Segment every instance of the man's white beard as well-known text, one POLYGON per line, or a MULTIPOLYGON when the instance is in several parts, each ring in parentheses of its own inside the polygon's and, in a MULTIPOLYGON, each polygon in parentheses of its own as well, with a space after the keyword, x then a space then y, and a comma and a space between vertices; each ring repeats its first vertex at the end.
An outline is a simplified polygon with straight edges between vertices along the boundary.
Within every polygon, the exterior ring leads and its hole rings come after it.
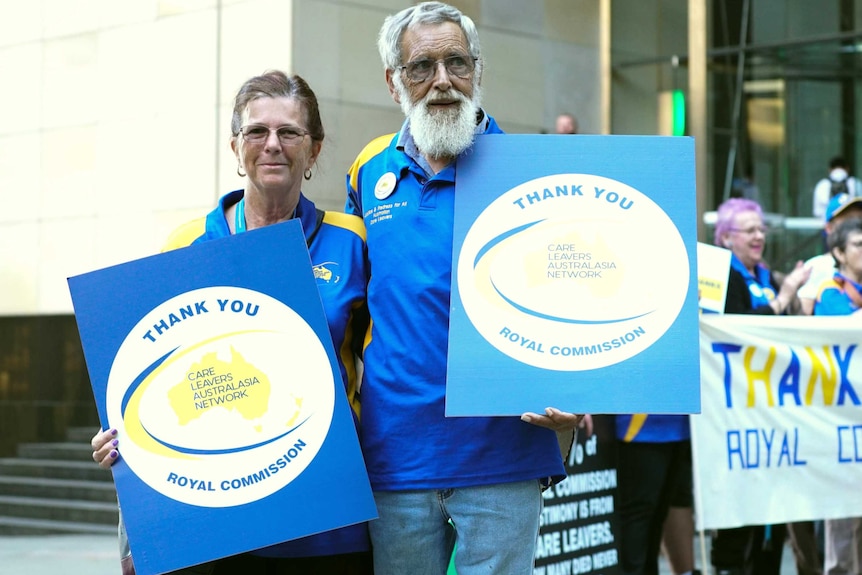
POLYGON ((402 82, 396 76, 396 84, 402 109, 410 122, 410 131, 419 151, 425 155, 434 159, 455 157, 472 145, 475 135, 477 113, 480 107, 481 98, 480 87, 474 83, 472 100, 452 88, 446 94, 431 90, 419 103, 411 103, 409 94, 402 82), (434 99, 445 98, 450 100, 456 99, 461 102, 456 110, 439 110, 435 113, 429 112, 429 102, 434 99))

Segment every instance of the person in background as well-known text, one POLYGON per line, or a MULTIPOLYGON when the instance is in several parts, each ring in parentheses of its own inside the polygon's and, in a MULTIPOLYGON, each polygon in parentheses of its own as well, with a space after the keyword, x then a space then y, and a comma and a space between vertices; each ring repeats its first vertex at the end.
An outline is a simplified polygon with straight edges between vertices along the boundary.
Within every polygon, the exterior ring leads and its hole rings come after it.
MULTIPOLYGON (((846 218, 836 225, 829 235, 829 243, 837 271, 820 286, 813 312, 817 316, 853 315, 858 317, 862 308, 862 217, 858 215, 846 218)), ((862 517, 846 518, 825 520, 824 548, 825 552, 824 575, 862 575, 862 517)))
POLYGON ((800 521, 786 524, 787 531, 797 570, 797 575, 822 575, 822 556, 818 548, 818 539, 816 526, 814 521, 800 521))
POLYGON ((693 500, 690 494, 687 506, 681 498, 671 500, 667 517, 664 522, 661 548, 667 559, 672 575, 701 575, 701 571, 694 568, 694 540, 695 532, 693 500))
POLYGON ((808 280, 811 270, 800 261, 779 286, 772 273, 763 263, 763 253, 765 246, 767 230, 760 205, 749 199, 731 198, 720 205, 717 211, 717 220, 715 228, 715 244, 731 250, 732 254, 727 296, 725 304, 725 313, 747 313, 780 315, 790 308, 800 287, 808 280))
POLYGON ((399 132, 376 138, 362 150, 348 172, 346 212, 365 217, 371 274, 367 290, 371 324, 364 351, 360 437, 379 516, 369 523, 376 575, 440 575, 446 572, 454 548, 454 564, 459 575, 497 574, 532 575, 542 503, 542 490, 566 476, 555 430, 566 433, 569 447, 582 416, 550 408, 518 417, 444 417, 453 239, 455 181, 458 158, 471 147, 477 134, 501 134, 498 124, 481 108, 481 83, 484 63, 474 22, 454 7, 438 2, 422 2, 385 18, 377 41, 389 92, 407 116, 399 132), (387 209, 387 218, 375 218, 378 209, 387 209))
MULTIPOLYGON (((689 416, 685 415, 635 415, 616 415, 616 430, 618 442, 620 561, 623 573, 627 575, 659 575, 659 553, 665 526, 671 508, 692 512, 693 499, 692 467, 689 416)), ((686 535, 675 529, 670 535, 675 558, 680 564, 685 562, 680 548, 687 545, 690 563, 693 563, 693 532, 686 535)), ((680 573, 691 575, 693 565, 678 565, 685 568, 680 573)))
MULTIPOLYGON (((332 282, 323 277, 316 278, 342 377, 356 418, 358 411, 356 364, 366 326, 365 289, 367 278, 365 236, 361 219, 351 215, 321 211, 301 192, 302 182, 312 177, 312 169, 322 149, 324 131, 315 94, 301 77, 277 71, 269 71, 245 82, 236 95, 231 123, 231 147, 237 158, 237 173, 246 179, 245 188, 225 194, 212 212, 181 227, 172 234, 165 249, 172 249, 228 236, 297 218, 301 220, 313 265, 337 265, 340 271, 339 281, 332 282)), ((362 523, 173 572, 185 575, 217 575, 257 573, 323 573, 339 575, 369 575, 373 573, 367 525, 362 523)), ((108 469, 119 457, 117 429, 97 433, 92 439, 93 459, 103 468, 108 469)), ((135 573, 121 518, 120 531, 123 574, 135 573)))
POLYGON ((555 134, 578 134, 578 122, 574 115, 567 113, 560 113, 555 120, 555 134))
MULTIPOLYGON (((788 524, 788 531, 796 560, 798 575, 823 575, 823 559, 817 544, 817 525, 809 521, 788 524)), ((813 314, 818 292, 823 284, 830 281, 835 273, 835 261, 831 252, 828 248, 825 253, 811 258, 804 265, 812 270, 810 279, 799 289, 798 294, 802 313, 806 315, 813 314)), ((824 232, 827 236, 846 219, 862 216, 862 197, 855 197, 844 192, 830 199, 825 212, 824 232)))
POLYGON ((831 159, 827 176, 818 181, 813 191, 812 213, 814 217, 825 218, 826 210, 830 200, 835 196, 842 194, 848 194, 853 197, 862 195, 862 185, 856 177, 850 175, 849 165, 843 157, 837 156, 831 159))
POLYGON ((760 201, 759 189, 753 178, 753 171, 750 165, 743 175, 739 176, 733 178, 730 194, 730 197, 739 197, 749 199, 758 202, 760 201))
POLYGON ((829 236, 829 242, 837 271, 820 286, 814 307, 814 315, 854 315, 862 306, 862 236, 862 220, 858 215, 843 220, 833 229, 829 236))
MULTIPOLYGON (((811 267, 811 278, 798 292, 802 310, 805 315, 812 315, 817 291, 824 282, 832 278, 835 271, 835 262, 831 252, 828 248, 825 253, 811 258, 805 262, 806 267, 811 267)), ((824 230, 827 235, 845 219, 857 216, 862 216, 862 197, 855 197, 848 194, 840 194, 830 199, 825 212, 825 223, 824 230)))
MULTIPOLYGON (((730 249, 732 253, 725 307, 725 313, 779 315, 788 311, 796 298, 797 291, 809 278, 811 270, 800 262, 786 275, 780 285, 762 260, 767 230, 760 205, 750 199, 730 198, 718 207, 714 239, 716 245, 730 249)), ((717 530, 712 540, 711 561, 718 575, 780 575, 781 556, 786 534, 786 525, 759 525, 717 530)))

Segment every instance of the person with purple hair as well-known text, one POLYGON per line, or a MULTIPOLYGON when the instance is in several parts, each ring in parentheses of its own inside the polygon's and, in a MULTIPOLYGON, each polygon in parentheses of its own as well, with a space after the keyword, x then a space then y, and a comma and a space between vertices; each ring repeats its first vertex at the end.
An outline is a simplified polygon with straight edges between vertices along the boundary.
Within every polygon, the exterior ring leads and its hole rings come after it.
POLYGON ((719 205, 715 230, 715 244, 731 250, 732 254, 725 313, 746 313, 780 315, 788 311, 799 289, 809 279, 810 271, 800 260, 779 284, 771 271, 762 261, 767 231, 761 206, 753 200, 741 198, 732 198, 719 205))
MULTIPOLYGON (((799 289, 809 278, 811 270, 800 262, 779 282, 769 268, 762 262, 767 232, 761 206, 753 200, 742 198, 731 198, 722 203, 718 209, 714 240, 716 245, 726 248, 732 252, 725 309, 725 313, 779 315, 788 313, 799 289)), ((787 530, 783 525, 760 525, 718 530, 712 539, 711 561, 718 575, 780 575, 781 555, 787 530)))

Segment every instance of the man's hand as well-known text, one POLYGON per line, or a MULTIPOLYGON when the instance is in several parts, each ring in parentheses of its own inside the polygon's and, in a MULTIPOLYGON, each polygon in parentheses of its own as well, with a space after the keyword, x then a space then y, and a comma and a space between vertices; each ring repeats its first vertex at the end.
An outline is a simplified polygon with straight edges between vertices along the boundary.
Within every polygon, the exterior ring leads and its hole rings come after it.
POLYGON ((109 469, 114 462, 119 458, 119 453, 117 449, 118 441, 116 437, 117 433, 117 429, 111 429, 106 431, 100 431, 96 433, 91 440, 91 446, 93 450, 92 458, 102 469, 109 469))
POLYGON ((580 415, 561 411, 555 408, 547 407, 544 415, 528 412, 521 415, 522 421, 550 429, 555 431, 563 460, 567 459, 577 437, 577 429, 585 428, 588 438, 593 434, 593 424, 591 415, 587 414, 580 415))
MULTIPOLYGON (((545 409, 544 415, 529 412, 522 414, 521 419, 522 421, 550 429, 556 431, 563 431, 572 430, 579 427, 585 416, 561 411, 555 408, 549 407, 545 409)), ((592 427, 590 420, 590 428, 592 427)))
POLYGON ((580 428, 585 430, 586 438, 590 438, 593 434, 594 429, 592 415, 590 414, 585 414, 579 426, 580 428))

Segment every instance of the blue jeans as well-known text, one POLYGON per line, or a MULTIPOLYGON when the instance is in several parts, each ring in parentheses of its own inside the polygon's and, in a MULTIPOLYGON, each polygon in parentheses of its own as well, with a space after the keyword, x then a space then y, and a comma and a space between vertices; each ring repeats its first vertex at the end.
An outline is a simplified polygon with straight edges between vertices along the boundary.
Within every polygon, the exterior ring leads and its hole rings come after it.
POLYGON ((532 575, 535 548, 537 541, 542 503, 541 488, 537 479, 520 482, 440 490, 374 492, 379 518, 369 523, 373 551, 375 575, 445 575, 456 542, 455 567, 459 575, 468 575, 496 573, 511 575, 532 575))

